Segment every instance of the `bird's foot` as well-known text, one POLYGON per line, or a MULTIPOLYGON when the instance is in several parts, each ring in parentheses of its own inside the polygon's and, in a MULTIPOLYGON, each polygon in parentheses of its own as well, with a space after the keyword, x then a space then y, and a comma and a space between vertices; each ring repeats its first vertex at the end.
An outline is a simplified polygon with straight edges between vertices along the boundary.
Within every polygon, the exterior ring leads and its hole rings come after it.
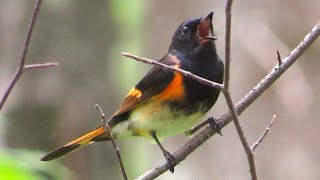
POLYGON ((166 157, 166 159, 168 163, 170 172, 173 173, 174 173, 174 168, 176 165, 176 160, 173 155, 168 152, 169 151, 165 151, 163 152, 165 159, 166 157))
POLYGON ((208 121, 211 127, 214 128, 219 135, 222 136, 221 130, 223 126, 222 120, 221 122, 219 119, 216 119, 212 117, 208 119, 210 120, 208 121))

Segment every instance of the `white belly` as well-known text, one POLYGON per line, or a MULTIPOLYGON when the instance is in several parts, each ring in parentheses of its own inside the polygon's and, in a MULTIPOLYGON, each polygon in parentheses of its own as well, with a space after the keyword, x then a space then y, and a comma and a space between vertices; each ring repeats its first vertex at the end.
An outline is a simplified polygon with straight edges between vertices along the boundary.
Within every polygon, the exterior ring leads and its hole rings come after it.
POLYGON ((153 140, 149 133, 150 131, 154 131, 161 142, 165 137, 173 135, 184 132, 192 128, 205 114, 200 112, 186 116, 182 115, 174 115, 169 111, 169 107, 161 107, 157 104, 150 104, 150 103, 146 106, 137 107, 134 111, 131 112, 129 119, 125 121, 120 123, 113 128, 112 132, 116 137, 121 139, 134 136, 141 136, 146 138, 150 140, 153 140))

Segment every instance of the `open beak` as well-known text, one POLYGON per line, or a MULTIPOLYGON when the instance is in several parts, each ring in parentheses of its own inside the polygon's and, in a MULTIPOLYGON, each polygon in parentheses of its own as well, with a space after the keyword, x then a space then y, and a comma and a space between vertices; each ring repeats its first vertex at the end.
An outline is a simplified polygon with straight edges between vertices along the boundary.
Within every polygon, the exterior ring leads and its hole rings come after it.
POLYGON ((212 22, 213 12, 212 12, 208 14, 206 18, 204 18, 198 27, 198 31, 200 42, 205 42, 215 40, 217 40, 217 38, 213 36, 213 31, 212 22))

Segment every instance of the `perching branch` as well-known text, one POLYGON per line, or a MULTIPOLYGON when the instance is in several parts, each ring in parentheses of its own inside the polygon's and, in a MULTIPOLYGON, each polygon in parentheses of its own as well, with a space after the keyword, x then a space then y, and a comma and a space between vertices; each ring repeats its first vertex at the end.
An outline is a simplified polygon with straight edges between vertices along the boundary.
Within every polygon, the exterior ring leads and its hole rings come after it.
POLYGON ((33 65, 29 65, 25 66, 25 61, 29 46, 32 34, 36 20, 37 16, 38 16, 42 0, 38 0, 36 3, 34 12, 33 13, 29 27, 26 39, 24 45, 24 47, 20 62, 20 65, 12 79, 8 87, 5 92, 0 101, 0 112, 3 107, 5 103, 13 88, 25 70, 33 68, 42 68, 56 66, 59 64, 55 63, 50 63, 39 65, 41 64, 33 65))
POLYGON ((264 139, 268 133, 272 126, 274 121, 275 121, 276 117, 276 115, 273 115, 272 119, 267 127, 263 133, 259 138, 251 147, 251 151, 254 152, 258 146, 264 139))
POLYGON ((253 152, 252 152, 249 144, 245 135, 242 127, 240 124, 237 113, 233 104, 233 101, 229 90, 230 78, 231 52, 231 26, 232 10, 232 6, 233 0, 228 0, 227 3, 225 13, 226 11, 226 23, 225 28, 226 26, 225 49, 225 61, 224 86, 224 90, 223 92, 232 117, 234 123, 238 134, 245 151, 247 156, 247 159, 249 164, 251 177, 252 180, 257 180, 257 176, 253 152))
POLYGON ((107 132, 108 132, 111 138, 111 141, 114 148, 116 152, 118 160, 123 177, 124 180, 128 180, 128 179, 123 163, 120 153, 119 147, 116 144, 113 136, 111 132, 110 127, 107 121, 106 120, 105 115, 102 110, 98 104, 95 105, 95 106, 98 111, 99 111, 102 122, 106 131, 107 132))
MULTIPOLYGON (((246 109, 266 90, 294 63, 297 61, 297 60, 312 43, 319 37, 320 33, 320 22, 318 22, 312 30, 304 38, 297 46, 294 50, 291 51, 290 55, 283 59, 280 67, 278 63, 271 71, 270 71, 268 75, 264 78, 249 92, 234 106, 238 115, 240 115, 246 109)), ((182 161, 190 154, 212 136, 217 132, 209 126, 207 127, 189 141, 174 153, 172 154, 178 163, 182 161)), ((151 169, 139 177, 138 178, 139 180, 154 179, 168 170, 169 166, 166 161, 157 166, 151 169)), ((228 112, 219 117, 223 127, 232 121, 232 115, 228 112)))

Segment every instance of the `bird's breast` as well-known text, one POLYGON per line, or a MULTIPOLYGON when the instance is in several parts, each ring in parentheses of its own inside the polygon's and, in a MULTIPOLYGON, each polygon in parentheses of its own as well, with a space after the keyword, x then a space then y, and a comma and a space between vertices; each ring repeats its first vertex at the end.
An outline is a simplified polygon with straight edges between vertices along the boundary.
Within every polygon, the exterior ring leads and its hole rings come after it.
POLYGON ((134 131, 135 130, 144 136, 149 138, 148 131, 155 131, 159 139, 164 139, 165 137, 173 135, 184 132, 192 128, 205 114, 200 111, 191 115, 187 114, 183 111, 177 111, 171 108, 170 104, 164 103, 160 104, 150 101, 145 105, 138 108, 133 111, 130 116, 130 121, 132 122, 131 127, 134 131))

